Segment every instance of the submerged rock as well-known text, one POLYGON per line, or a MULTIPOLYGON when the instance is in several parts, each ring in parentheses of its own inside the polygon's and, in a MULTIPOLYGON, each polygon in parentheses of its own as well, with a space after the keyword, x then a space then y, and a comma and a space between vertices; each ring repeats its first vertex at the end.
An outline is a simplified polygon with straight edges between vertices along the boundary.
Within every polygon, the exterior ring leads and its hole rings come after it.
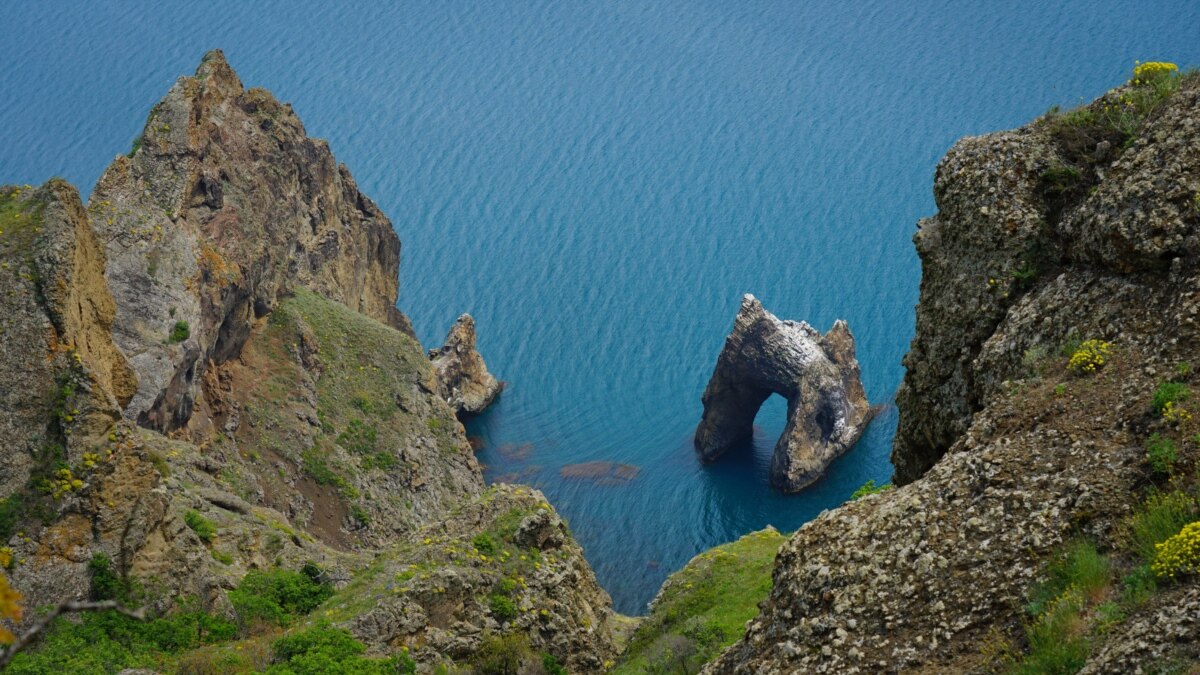
POLYGON ((774 392, 788 399, 788 423, 775 448, 771 466, 771 483, 785 492, 799 491, 819 478, 830 462, 854 445, 869 421, 870 409, 861 383, 853 337, 845 321, 838 320, 825 336, 804 322, 784 321, 767 312, 753 295, 744 295, 741 307, 702 399, 705 409, 693 443, 703 462, 712 461, 737 444, 750 442, 754 419, 763 402, 774 392))
POLYGON ((469 314, 462 314, 450 330, 443 346, 439 349, 430 350, 430 358, 435 369, 440 396, 459 414, 478 414, 493 402, 503 388, 503 384, 491 375, 476 347, 476 336, 474 320, 469 314))

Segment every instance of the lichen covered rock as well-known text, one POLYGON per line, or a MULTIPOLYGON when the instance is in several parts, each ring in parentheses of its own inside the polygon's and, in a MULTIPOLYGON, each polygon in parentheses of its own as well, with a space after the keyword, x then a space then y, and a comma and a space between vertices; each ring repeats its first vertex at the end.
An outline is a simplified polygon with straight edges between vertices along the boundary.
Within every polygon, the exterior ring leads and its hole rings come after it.
POLYGON ((616 655, 611 626, 611 599, 599 586, 566 525, 539 492, 526 487, 498 484, 476 497, 465 500, 445 520, 417 531, 379 556, 330 604, 328 617, 366 643, 392 652, 407 647, 409 655, 426 667, 453 662, 469 664, 500 642, 521 653, 524 661, 541 664, 540 654, 550 654, 571 673, 599 673, 616 655))

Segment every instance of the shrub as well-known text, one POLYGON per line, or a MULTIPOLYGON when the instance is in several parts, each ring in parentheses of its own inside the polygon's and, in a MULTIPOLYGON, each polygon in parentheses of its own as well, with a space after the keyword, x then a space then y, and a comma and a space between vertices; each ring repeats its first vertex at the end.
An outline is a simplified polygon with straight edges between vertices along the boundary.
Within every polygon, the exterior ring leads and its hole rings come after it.
POLYGON ((90 578, 90 597, 94 600, 111 600, 124 599, 129 589, 127 581, 113 569, 109 556, 103 553, 95 553, 88 563, 88 570, 90 578))
POLYGON ((514 602, 508 597, 499 593, 493 593, 489 598, 489 609, 493 617, 500 623, 505 623, 517 617, 518 613, 514 602))
POLYGON ((320 622, 314 627, 278 639, 272 645, 276 663, 268 672, 277 675, 324 675, 330 673, 342 673, 356 675, 379 675, 415 672, 415 663, 405 654, 393 659, 368 658, 363 655, 367 648, 347 631, 331 627, 327 622, 320 622))
POLYGON ((355 522, 364 527, 369 526, 371 522, 370 514, 359 504, 352 504, 350 507, 350 515, 355 522))
POLYGON ((1173 579, 1181 575, 1200 573, 1200 520, 1184 526, 1179 532, 1156 546, 1156 552, 1151 568, 1159 578, 1173 579))
POLYGON ((217 532, 215 524, 205 518, 197 510, 190 510, 185 513, 184 518, 185 522, 197 535, 204 542, 209 543, 213 540, 217 532))
POLYGON ((472 539, 472 543, 475 549, 482 555, 494 555, 499 551, 499 546, 489 533, 484 532, 477 535, 472 539))
POLYGON ((868 495, 881 493, 894 487, 889 483, 885 483, 877 486, 874 480, 869 480, 853 492, 850 497, 852 501, 868 495))
POLYGON ((1141 565, 1130 572, 1123 580, 1123 601, 1136 606, 1148 600, 1157 590, 1156 576, 1149 565, 1141 565))
POLYGON ((1182 383, 1169 381, 1160 383, 1153 394, 1151 404, 1154 411, 1161 416, 1164 415, 1169 405, 1181 403, 1190 397, 1190 391, 1188 387, 1182 383))
POLYGON ((568 675, 568 671, 560 663, 554 655, 545 652, 542 656, 542 666, 547 675, 568 675))
POLYGON ((347 450, 357 454, 367 454, 375 452, 378 434, 375 427, 355 418, 349 423, 346 428, 337 438, 337 443, 347 450))
POLYGON ((1079 374, 1088 374, 1093 373, 1103 367, 1111 353, 1112 349, 1111 343, 1101 340, 1091 339, 1083 342, 1071 355, 1068 361, 1067 368, 1072 372, 1079 374))
POLYGON ((180 320, 175 322, 169 335, 169 342, 173 344, 185 341, 190 337, 190 327, 187 321, 180 320))
POLYGON ((229 592, 229 598, 237 613, 244 629, 257 621, 282 626, 288 625, 294 618, 308 614, 333 594, 333 588, 328 584, 318 582, 311 573, 277 569, 269 571, 253 570, 246 575, 237 589, 229 592))
POLYGON ((1200 514, 1200 506, 1193 497, 1182 491, 1154 492, 1141 504, 1127 522, 1128 537, 1130 549, 1148 564, 1154 559, 1157 545, 1168 539, 1200 514))
POLYGON ((1178 459, 1178 453, 1174 441, 1155 432, 1150 438, 1146 446, 1147 460, 1151 468, 1155 473, 1169 475, 1172 471, 1175 463, 1178 459))
POLYGON ((483 643, 475 655, 474 664, 477 673, 489 675, 517 675, 525 664, 533 659, 533 654, 526 635, 519 633, 510 634, 491 638, 483 643))
POLYGON ((1145 63, 1135 62, 1132 80, 1134 84, 1138 84, 1169 76, 1177 75, 1179 71, 1178 67, 1175 63, 1161 62, 1147 62, 1145 63))

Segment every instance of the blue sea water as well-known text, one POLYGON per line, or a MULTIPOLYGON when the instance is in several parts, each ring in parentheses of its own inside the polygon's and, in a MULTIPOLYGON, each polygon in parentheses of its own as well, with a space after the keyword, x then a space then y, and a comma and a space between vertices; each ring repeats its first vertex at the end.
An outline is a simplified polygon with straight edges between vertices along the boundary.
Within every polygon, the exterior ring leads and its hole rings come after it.
POLYGON ((931 179, 937 160, 958 137, 1021 125, 1053 105, 1087 100, 1126 79, 1135 59, 1200 64, 1200 5, 1193 0, 1129 2, 1109 0, 855 2, 664 0, 466 2, 441 1, 396 3, 268 2, 4 2, 5 37, 0 51, 0 182, 38 183, 59 174, 87 191, 113 156, 127 150, 149 110, 179 74, 191 74, 204 51, 220 46, 247 86, 263 86, 293 104, 312 135, 323 137, 392 220, 404 244, 401 303, 426 345, 437 345, 459 312, 474 314, 488 366, 509 385, 498 404, 468 426, 489 445, 480 454, 491 479, 518 479, 541 488, 567 518, 619 611, 639 614, 667 574, 699 551, 769 524, 791 531, 869 480, 888 480, 894 408, 879 416, 863 439, 812 488, 792 497, 772 492, 765 479, 770 450, 783 424, 784 404, 776 396, 763 408, 754 445, 706 468, 695 460, 690 440, 701 411, 699 398, 744 292, 754 292, 775 314, 827 329, 837 317, 849 320, 870 399, 889 402, 902 378, 900 360, 912 336, 920 267, 910 241, 917 218, 934 212, 931 179), (560 477, 561 467, 593 460, 640 466, 636 480, 617 486, 560 477))

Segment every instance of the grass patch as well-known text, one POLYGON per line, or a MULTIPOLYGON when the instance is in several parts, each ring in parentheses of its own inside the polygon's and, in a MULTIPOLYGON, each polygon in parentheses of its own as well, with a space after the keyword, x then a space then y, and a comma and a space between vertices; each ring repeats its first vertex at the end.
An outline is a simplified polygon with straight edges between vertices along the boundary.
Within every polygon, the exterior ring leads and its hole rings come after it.
POLYGON ((1168 475, 1172 473, 1175 464, 1178 460, 1178 452, 1175 443, 1169 438, 1154 432, 1147 442, 1146 449, 1147 463, 1156 474, 1168 475))
POLYGON ((1111 562, 1090 541, 1081 539, 1068 543, 1063 552, 1049 564, 1044 581, 1033 588, 1027 610, 1032 617, 1026 628, 1028 651, 1009 671, 1015 674, 1028 675, 1051 673, 1074 673, 1084 665, 1091 648, 1091 608, 1103 606, 1111 589, 1113 575, 1111 562))
POLYGON ((651 613, 639 626, 632 637, 624 658, 612 672, 622 674, 653 672, 694 672, 743 635, 745 623, 758 614, 758 604, 769 594, 775 555, 786 540, 785 536, 773 530, 763 530, 700 554, 667 580, 651 613))
POLYGON ((215 537, 217 532, 217 528, 213 522, 205 518, 197 510, 188 510, 184 516, 185 522, 189 528, 193 530, 200 539, 206 543, 211 543, 215 537))
POLYGON ((1161 416, 1167 410, 1168 406, 1181 403, 1190 397, 1190 390, 1186 385, 1179 382, 1170 381, 1159 384, 1152 396, 1151 406, 1155 413, 1161 416))
POLYGON ((892 484, 888 483, 877 485, 874 480, 869 480, 853 492, 850 497, 851 501, 873 494, 878 494, 893 488, 892 484))
POLYGON ((1178 490, 1167 492, 1152 492, 1130 517, 1126 524, 1128 545, 1131 551, 1147 564, 1153 561, 1157 546, 1179 531, 1185 525, 1200 517, 1200 504, 1188 493, 1178 490))
POLYGON ((188 322, 180 320, 175 322, 169 334, 168 342, 173 344, 185 341, 190 337, 190 326, 188 322))

